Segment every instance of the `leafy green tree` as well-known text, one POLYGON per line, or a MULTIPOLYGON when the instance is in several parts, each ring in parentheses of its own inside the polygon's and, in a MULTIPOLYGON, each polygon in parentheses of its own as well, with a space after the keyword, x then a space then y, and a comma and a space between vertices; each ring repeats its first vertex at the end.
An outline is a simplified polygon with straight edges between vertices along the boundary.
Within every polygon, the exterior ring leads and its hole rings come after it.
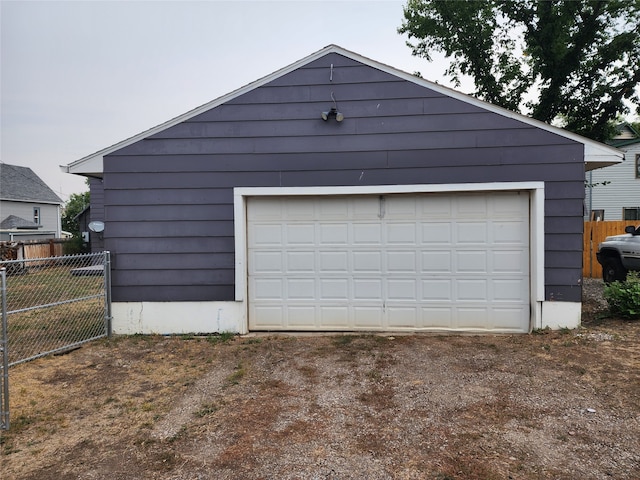
POLYGON ((83 193, 71 194, 63 209, 63 213, 61 218, 62 230, 72 233, 73 237, 72 240, 67 247, 65 253, 83 253, 86 249, 83 243, 79 226, 77 219, 75 217, 85 209, 90 203, 90 192, 88 191, 83 193))
POLYGON ((491 103, 516 111, 520 110, 543 122, 559 121, 564 128, 600 141, 610 138, 613 133, 613 123, 618 115, 629 113, 629 104, 634 104, 637 109, 640 102, 640 0, 586 0, 554 1, 520 0, 515 1, 483 0, 448 1, 436 0, 408 0, 399 32, 408 35, 413 55, 430 60, 433 52, 443 52, 451 62, 445 73, 459 86, 462 76, 470 76, 475 82, 475 95, 491 103))

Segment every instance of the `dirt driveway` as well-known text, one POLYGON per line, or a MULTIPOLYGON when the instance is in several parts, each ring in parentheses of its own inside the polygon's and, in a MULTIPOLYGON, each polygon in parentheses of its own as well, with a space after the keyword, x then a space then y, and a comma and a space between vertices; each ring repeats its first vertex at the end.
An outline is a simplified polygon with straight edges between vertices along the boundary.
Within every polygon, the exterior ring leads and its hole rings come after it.
POLYGON ((1 437, 1 475, 3 479, 529 479, 640 479, 640 324, 600 318, 601 304, 596 296, 585 304, 586 327, 576 330, 512 336, 362 336, 203 338, 128 337, 96 342, 65 355, 42 359, 10 369, 12 429, 1 437))

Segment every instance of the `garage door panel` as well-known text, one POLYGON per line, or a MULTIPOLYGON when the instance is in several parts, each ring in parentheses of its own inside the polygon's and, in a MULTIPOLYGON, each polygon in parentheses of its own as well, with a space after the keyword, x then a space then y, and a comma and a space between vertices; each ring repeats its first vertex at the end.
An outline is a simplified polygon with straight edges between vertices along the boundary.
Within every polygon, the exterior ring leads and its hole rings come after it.
POLYGON ((382 226, 378 223, 361 223, 352 225, 353 233, 352 243, 356 246, 361 245, 382 245, 382 226))
POLYGON ((456 256, 456 272, 461 273, 482 273, 486 274, 488 271, 488 252, 485 250, 467 250, 458 252, 456 256))
POLYGON ((250 313, 253 320, 255 329, 281 329, 283 326, 283 321, 286 317, 284 314, 284 308, 280 305, 260 305, 252 307, 250 313))
POLYGON ((452 252, 449 250, 434 250, 430 251, 421 251, 422 265, 422 271, 427 274, 430 273, 453 273, 452 258, 452 252))
POLYGON ((416 218, 416 215, 418 206, 417 197, 403 195, 385 196, 383 207, 387 215, 395 219, 408 219, 412 220, 416 218))
POLYGON ((385 297, 389 301, 410 301, 415 302, 417 297, 417 286, 418 280, 414 278, 408 279, 401 279, 389 278, 387 281, 387 293, 385 297))
POLYGON ((457 308, 455 324, 457 329, 468 330, 485 330, 488 328, 489 320, 489 307, 485 306, 474 306, 472 307, 459 307, 457 308))
POLYGON ((313 274, 316 272, 315 259, 315 251, 312 250, 308 251, 292 251, 286 252, 286 273, 294 274, 303 272, 313 274))
POLYGON ((249 234, 254 240, 255 247, 274 246, 278 247, 283 244, 282 226, 278 224, 266 224, 256 223, 251 226, 249 234))
POLYGON ((452 243, 463 245, 468 244, 478 244, 485 245, 489 243, 488 232, 488 226, 486 222, 474 222, 469 221, 456 224, 455 237, 454 241, 452 243))
POLYGON ((397 307, 392 305, 391 306, 387 305, 386 307, 388 319, 388 326, 391 328, 416 328, 416 326, 420 324, 418 310, 420 309, 416 306, 412 307, 400 306, 397 307))
POLYGON ((319 299, 320 301, 331 300, 339 300, 348 301, 350 297, 349 287, 350 281, 348 278, 323 278, 319 280, 320 282, 320 294, 319 299))
POLYGON ((379 278, 353 278, 353 298, 355 301, 364 300, 379 300, 382 304, 382 287, 383 281, 379 278))
POLYGON ((284 279, 280 277, 281 278, 254 278, 251 283, 253 293, 256 300, 266 300, 281 301, 281 299, 285 297, 284 279))
POLYGON ((286 286, 286 297, 293 300, 302 300, 315 301, 317 297, 316 284, 316 280, 312 278, 293 278, 287 279, 286 286))
POLYGON ((318 226, 319 232, 319 244, 322 246, 337 245, 341 246, 349 244, 349 225, 346 223, 338 223, 322 224, 322 223, 318 226))
POLYGON ((285 226, 285 245, 290 246, 295 246, 299 245, 312 246, 316 244, 315 225, 311 223, 307 224, 290 224, 285 226))
POLYGON ((293 330, 308 330, 317 328, 316 309, 314 306, 306 305, 302 306, 294 305, 289 305, 286 309, 286 320, 287 328, 293 330))
POLYGON ((345 251, 319 251, 318 255, 319 259, 319 271, 321 274, 340 273, 346 273, 349 269, 349 252, 345 251))
POLYGON ((492 286, 493 294, 492 296, 494 303, 501 302, 512 302, 520 304, 526 301, 528 294, 528 287, 527 282, 520 278, 505 278, 505 279, 492 280, 492 286))
POLYGON ((354 325, 356 328, 365 329, 378 330, 383 328, 383 310, 378 306, 370 306, 372 307, 354 305, 353 310, 354 325))
POLYGON ((426 245, 439 244, 448 246, 454 243, 453 232, 453 227, 450 222, 444 223, 430 222, 432 223, 422 223, 421 226, 422 233, 421 244, 426 245))
POLYGON ((446 219, 447 221, 453 217, 453 202, 451 197, 444 195, 430 194, 417 198, 419 218, 426 220, 446 219))
POLYGON ((428 302, 451 302, 453 298, 453 280, 446 278, 442 278, 438 279, 430 279, 422 280, 422 297, 420 300, 428 302))
POLYGON ((343 197, 349 205, 349 219, 359 221, 366 220, 376 220, 380 215, 380 198, 376 196, 369 197, 360 197, 354 201, 354 197, 343 197))
POLYGON ((492 327, 497 330, 510 331, 519 331, 519 328, 514 327, 513 318, 520 318, 522 322, 528 322, 529 310, 521 307, 506 308, 494 307, 491 313, 492 327))
POLYGON ((279 198, 263 205, 261 198, 250 198, 247 207, 249 318, 249 329, 332 330, 420 330, 527 331, 529 323, 529 226, 528 195, 511 193, 497 195, 489 193, 450 195, 444 194, 410 195, 279 198))
POLYGON ((435 306, 421 306, 421 314, 422 326, 424 327, 436 329, 450 329, 453 325, 453 315, 454 311, 448 303, 447 305, 435 306))
POLYGON ((460 302, 471 301, 485 301, 488 297, 488 281, 485 279, 478 279, 474 280, 468 279, 458 279, 455 283, 456 292, 455 299, 460 302))
POLYGON ((256 250, 252 252, 250 259, 250 274, 280 274, 284 273, 283 264, 283 253, 279 251, 267 250, 268 251, 260 250, 256 250))
POLYGON ((497 250, 491 252, 493 269, 493 273, 517 274, 528 273, 528 252, 523 249, 514 249, 512 250, 497 250))
POLYGON ((417 259, 417 253, 414 251, 388 251, 386 254, 386 268, 387 272, 408 273, 416 273, 418 268, 417 259))
POLYGON ((340 305, 338 306, 324 306, 320 307, 320 327, 332 329, 350 327, 349 322, 345 322, 345 319, 349 319, 350 315, 348 306, 344 305, 340 305))
POLYGON ((523 245, 528 243, 528 238, 526 235, 526 229, 523 228, 523 222, 519 221, 505 222, 498 222, 494 221, 492 224, 492 229, 493 235, 491 241, 492 244, 501 245, 501 244, 514 245, 523 245))
POLYGON ((417 233, 417 226, 414 221, 413 223, 391 223, 387 225, 386 232, 386 244, 393 245, 393 244, 406 245, 414 245, 418 242, 417 233))
POLYGON ((351 254, 353 261, 353 273, 374 273, 380 275, 382 274, 382 252, 374 250, 360 251, 355 250, 351 254))
POLYGON ((325 221, 348 220, 350 217, 350 205, 348 201, 346 201, 346 197, 338 196, 336 197, 327 197, 321 203, 316 202, 318 217, 321 221, 325 221))
POLYGON ((455 199, 455 216, 457 219, 474 218, 486 218, 488 212, 487 199, 485 196, 463 195, 455 199))

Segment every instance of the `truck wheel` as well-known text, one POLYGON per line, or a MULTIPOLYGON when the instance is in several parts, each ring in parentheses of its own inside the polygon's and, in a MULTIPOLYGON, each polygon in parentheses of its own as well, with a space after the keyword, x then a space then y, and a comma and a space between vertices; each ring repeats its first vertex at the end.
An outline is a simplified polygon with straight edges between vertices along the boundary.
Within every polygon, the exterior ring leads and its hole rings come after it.
POLYGON ((623 281, 626 279, 627 271, 623 266, 619 258, 615 257, 608 257, 604 259, 602 267, 603 269, 603 279, 606 284, 616 281, 623 281))

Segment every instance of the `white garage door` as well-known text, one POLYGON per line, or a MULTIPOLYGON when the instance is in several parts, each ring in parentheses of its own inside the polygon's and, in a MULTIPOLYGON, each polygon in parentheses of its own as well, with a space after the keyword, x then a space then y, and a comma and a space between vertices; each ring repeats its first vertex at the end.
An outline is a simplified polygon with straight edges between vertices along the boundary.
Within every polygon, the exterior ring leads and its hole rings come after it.
POLYGON ((387 331, 416 330, 441 330, 517 332, 528 331, 529 321, 529 195, 525 192, 498 193, 304 197, 253 197, 247 201, 249 330, 387 331))

